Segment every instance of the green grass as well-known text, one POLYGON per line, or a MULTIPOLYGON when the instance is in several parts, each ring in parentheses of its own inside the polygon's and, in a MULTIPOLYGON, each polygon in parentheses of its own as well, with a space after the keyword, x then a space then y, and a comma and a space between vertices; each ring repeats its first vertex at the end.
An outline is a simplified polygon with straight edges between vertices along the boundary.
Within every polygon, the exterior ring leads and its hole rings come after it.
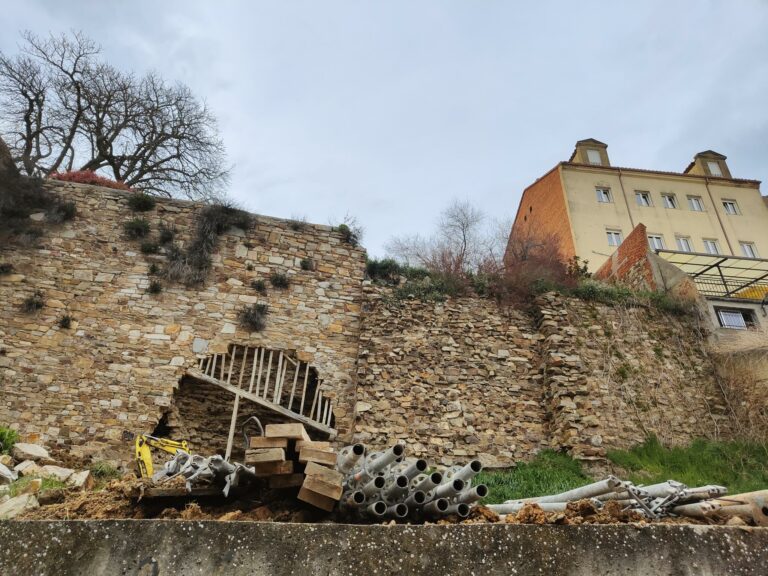
POLYGON ((531 462, 524 462, 518 463, 515 469, 507 471, 496 471, 482 472, 473 480, 473 484, 485 483, 489 489, 489 494, 482 502, 487 503, 499 503, 510 500, 557 493, 578 487, 593 482, 590 478, 584 474, 580 464, 570 456, 550 450, 541 451, 531 462))
POLYGON ((19 437, 17 431, 7 427, 0 426, 0 454, 9 454, 14 444, 17 442, 19 437))
POLYGON ((684 483, 691 487, 712 484, 722 485, 728 488, 729 493, 734 494, 764 489, 768 487, 768 451, 761 445, 742 442, 714 442, 701 439, 693 441, 689 446, 666 448, 654 437, 650 437, 644 443, 626 451, 609 451, 608 456, 611 461, 629 471, 629 480, 639 484, 650 484, 673 479, 684 483))
MULTIPOLYGON (((9 495, 12 497, 19 495, 23 490, 35 477, 27 476, 18 479, 18 480, 10 484, 10 491, 9 495)), ((43 492, 52 489, 67 488, 67 484, 56 479, 50 478, 43 478, 39 492, 43 492)))

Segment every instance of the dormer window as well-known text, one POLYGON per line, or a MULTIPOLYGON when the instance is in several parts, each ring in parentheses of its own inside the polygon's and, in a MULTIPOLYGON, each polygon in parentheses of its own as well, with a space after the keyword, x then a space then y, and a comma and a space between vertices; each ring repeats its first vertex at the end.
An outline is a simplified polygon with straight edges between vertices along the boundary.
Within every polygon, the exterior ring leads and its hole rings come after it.
POLYGON ((718 162, 716 161, 708 161, 707 166, 711 176, 722 177, 723 175, 718 162))
POLYGON ((601 156, 599 150, 593 149, 587 149, 587 156, 589 164, 596 165, 602 165, 602 161, 601 156))

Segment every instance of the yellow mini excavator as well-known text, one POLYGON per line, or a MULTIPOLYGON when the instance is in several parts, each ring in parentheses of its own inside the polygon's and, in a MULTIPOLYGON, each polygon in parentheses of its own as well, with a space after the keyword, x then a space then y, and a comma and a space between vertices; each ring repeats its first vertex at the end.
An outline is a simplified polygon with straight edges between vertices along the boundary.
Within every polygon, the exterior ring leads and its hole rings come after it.
POLYGON ((188 443, 185 440, 179 441, 155 437, 148 434, 140 434, 135 436, 135 453, 137 464, 141 477, 146 478, 152 477, 153 473, 153 466, 151 449, 156 448, 175 455, 179 451, 189 453, 188 443))

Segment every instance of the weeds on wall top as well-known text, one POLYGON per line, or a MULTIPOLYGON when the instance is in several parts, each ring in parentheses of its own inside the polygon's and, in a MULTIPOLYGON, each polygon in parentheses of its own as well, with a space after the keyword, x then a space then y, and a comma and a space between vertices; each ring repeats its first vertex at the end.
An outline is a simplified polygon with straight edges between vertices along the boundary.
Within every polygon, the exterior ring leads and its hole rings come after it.
POLYGON ((212 265, 212 256, 218 243, 218 237, 231 227, 237 227, 247 231, 253 224, 252 216, 246 212, 226 204, 215 204, 203 208, 198 214, 195 233, 188 247, 184 250, 175 245, 168 249, 168 265, 165 271, 165 275, 168 280, 179 282, 189 286, 200 284, 204 281, 212 265))
POLYGON ((86 170, 72 171, 61 173, 54 173, 49 176, 50 179, 69 182, 94 185, 115 189, 129 191, 132 189, 123 182, 119 182, 102 176, 92 171, 86 170))
POLYGON ((131 209, 136 212, 145 212, 150 211, 156 207, 156 201, 154 197, 143 192, 134 192, 128 199, 128 204, 131 209))

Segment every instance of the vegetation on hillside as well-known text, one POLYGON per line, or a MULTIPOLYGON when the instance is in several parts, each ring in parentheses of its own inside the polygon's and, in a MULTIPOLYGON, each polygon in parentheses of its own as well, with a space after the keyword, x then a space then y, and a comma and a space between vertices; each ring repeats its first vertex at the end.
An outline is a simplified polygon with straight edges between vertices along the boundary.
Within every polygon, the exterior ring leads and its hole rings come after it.
POLYGON ((9 454, 13 446, 18 440, 19 437, 17 431, 5 426, 0 426, 0 454, 9 454))
POLYGON ((673 479, 691 486, 714 484, 725 486, 731 494, 760 490, 768 488, 768 451, 764 445, 744 442, 718 442, 701 439, 694 440, 690 445, 681 447, 664 447, 656 437, 649 437, 644 443, 626 451, 609 451, 608 456, 611 461, 629 472, 629 479, 635 483, 650 484, 673 479))

